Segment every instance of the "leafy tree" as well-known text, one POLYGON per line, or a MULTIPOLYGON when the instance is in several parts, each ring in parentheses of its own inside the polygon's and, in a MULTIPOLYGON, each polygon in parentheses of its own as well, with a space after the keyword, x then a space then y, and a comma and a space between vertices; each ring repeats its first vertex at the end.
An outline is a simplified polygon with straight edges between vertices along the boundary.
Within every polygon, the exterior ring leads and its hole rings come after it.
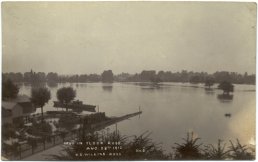
POLYGON ((46 77, 47 81, 56 82, 58 82, 58 74, 53 72, 49 72, 51 73, 48 73, 46 77))
POLYGON ((4 99, 12 98, 16 98, 19 92, 19 90, 18 86, 14 84, 11 80, 7 79, 9 80, 4 81, 2 84, 2 94, 4 99))
POLYGON ((227 81, 225 81, 221 82, 218 86, 218 90, 219 89, 223 90, 223 94, 229 94, 229 93, 234 91, 234 85, 231 84, 231 83, 227 81))
POLYGON ((150 70, 146 71, 148 70, 143 70, 139 76, 140 77, 140 81, 147 82, 153 81, 152 80, 153 77, 154 79, 156 75, 156 71, 154 70, 150 70))
POLYGON ((195 75, 195 76, 190 77, 189 82, 193 84, 198 84, 200 81, 200 76, 199 75, 195 75))
POLYGON ((112 70, 106 70, 108 71, 104 71, 101 76, 102 78, 102 82, 108 82, 112 83, 114 80, 114 78, 112 70))
POLYGON ((48 101, 49 101, 51 97, 51 93, 50 92, 47 88, 43 87, 39 87, 41 88, 33 88, 31 91, 31 100, 35 105, 36 106, 40 107, 41 109, 42 119, 42 123, 43 121, 43 108, 48 101))
POLYGON ((60 103, 64 104, 66 108, 66 111, 68 111, 67 104, 69 104, 76 96, 76 91, 71 87, 64 87, 59 89, 58 88, 57 95, 57 99, 58 99, 60 103))
POLYGON ((158 76, 153 76, 155 77, 150 78, 150 81, 155 84, 157 84, 162 81, 158 76))
POLYGON ((214 85, 214 78, 209 77, 209 79, 208 77, 205 81, 205 86, 209 88, 210 90, 210 87, 214 85))

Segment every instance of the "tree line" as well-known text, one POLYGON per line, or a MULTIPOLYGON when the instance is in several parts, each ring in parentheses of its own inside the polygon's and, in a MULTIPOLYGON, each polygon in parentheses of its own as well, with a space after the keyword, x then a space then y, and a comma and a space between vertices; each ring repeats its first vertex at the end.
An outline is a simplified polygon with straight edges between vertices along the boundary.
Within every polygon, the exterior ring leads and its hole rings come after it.
POLYGON ((67 82, 74 83, 97 82, 152 82, 156 83, 163 82, 179 82, 186 83, 184 82, 197 83, 205 83, 208 79, 212 79, 215 83, 219 83, 223 81, 227 81, 236 84, 255 84, 255 78, 256 78, 255 74, 249 74, 246 72, 242 74, 235 72, 222 71, 218 71, 212 74, 208 74, 207 72, 197 72, 182 70, 181 72, 161 71, 156 72, 155 70, 144 70, 140 73, 132 74, 127 73, 123 73, 115 75, 113 74, 112 70, 106 70, 101 74, 85 74, 63 75, 53 72, 46 73, 42 72, 34 72, 31 70, 30 72, 26 72, 23 74, 19 72, 17 73, 9 72, 11 73, 2 73, 3 80, 11 79, 14 82, 22 82, 35 83, 46 82, 63 83, 67 82))

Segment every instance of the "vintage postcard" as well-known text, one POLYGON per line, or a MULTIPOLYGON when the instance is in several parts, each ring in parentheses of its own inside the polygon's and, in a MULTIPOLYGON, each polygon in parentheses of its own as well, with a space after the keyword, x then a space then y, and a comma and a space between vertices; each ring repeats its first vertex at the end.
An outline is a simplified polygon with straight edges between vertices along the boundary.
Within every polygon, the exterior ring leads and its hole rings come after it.
POLYGON ((87 161, 96 160, 130 160, 254 160, 256 149, 256 31, 257 7, 255 2, 173 2, 169 1, 99 2, 31 2, 2 2, 2 63, 1 156, 2 160, 34 161, 55 160, 87 161))

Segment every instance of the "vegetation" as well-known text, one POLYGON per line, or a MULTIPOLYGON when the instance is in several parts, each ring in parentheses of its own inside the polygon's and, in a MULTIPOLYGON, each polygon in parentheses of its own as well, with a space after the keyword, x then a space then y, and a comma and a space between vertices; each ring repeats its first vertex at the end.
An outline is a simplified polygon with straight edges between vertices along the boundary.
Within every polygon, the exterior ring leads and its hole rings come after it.
POLYGON ((59 119, 59 127, 66 128, 64 129, 70 130, 76 125, 74 124, 79 124, 80 120, 80 118, 75 115, 71 114, 63 114, 59 119))
POLYGON ((18 86, 13 83, 9 78, 8 80, 4 81, 3 80, 2 87, 2 93, 3 99, 5 99, 16 98, 19 92, 19 90, 18 86))
POLYGON ((60 102, 65 105, 66 105, 65 108, 66 106, 66 111, 68 111, 67 104, 69 104, 76 96, 76 91, 71 87, 64 87, 59 89, 58 88, 57 94, 57 98, 59 101, 60 102))
MULTIPOLYGON (((59 152, 58 154, 50 155, 48 160, 69 160, 73 161, 96 160, 168 160, 255 160, 255 148, 252 149, 246 145, 242 145, 238 139, 234 142, 230 141, 230 145, 228 148, 226 142, 222 142, 222 140, 218 140, 218 144, 215 146, 210 144, 206 145, 198 142, 202 139, 194 137, 193 133, 187 133, 187 138, 183 138, 182 143, 175 143, 174 148, 172 152, 166 152, 162 149, 162 145, 154 142, 150 137, 151 133, 147 132, 144 133, 139 136, 122 136, 119 131, 102 133, 98 132, 86 134, 84 131, 78 131, 79 135, 71 146, 63 146, 63 151, 59 152), (119 149, 112 149, 114 145, 119 149), (93 145, 93 142, 100 144, 98 145, 93 145), (94 147, 98 149, 90 149, 94 147)), ((48 123, 44 122, 42 127, 40 123, 33 122, 33 125, 26 131, 30 134, 41 137, 41 139, 30 137, 27 139, 29 144, 32 148, 32 153, 37 146, 37 142, 42 143, 43 139, 44 147, 49 134, 51 133, 51 127, 48 123)), ((18 146, 16 142, 14 145, 4 145, 3 152, 10 153, 17 156, 19 154, 18 146)), ((64 139, 68 132, 62 130, 60 136, 64 139)))
POLYGON ((229 95, 229 93, 234 91, 234 84, 233 86, 230 82, 224 81, 222 82, 218 85, 218 89, 219 89, 223 90, 223 94, 225 94, 229 95))
POLYGON ((130 140, 129 137, 123 136, 119 133, 114 132, 106 134, 104 136, 99 133, 88 134, 84 136, 74 143, 81 142, 83 144, 75 144, 70 147, 64 147, 64 153, 57 155, 51 155, 49 160, 167 160, 168 156, 164 154, 164 152, 159 145, 155 143, 149 138, 149 134, 145 133, 141 135, 130 140), (105 150, 101 150, 100 147, 107 146, 110 141, 119 142, 116 146, 123 149, 114 150, 110 149, 105 150), (103 145, 96 146, 99 150, 91 150, 85 151, 89 146, 86 142, 102 142, 103 145), (90 155, 94 153, 100 156, 85 156, 84 153, 90 155), (139 152, 136 151, 136 148, 141 148, 139 152), (117 155, 111 156, 109 155, 113 153, 117 155), (80 154, 84 154, 81 157, 80 154))
POLYGON ((205 81, 205 86, 209 88, 210 90, 210 87, 214 85, 214 78, 210 77, 208 77, 205 81))
POLYGON ((201 138, 194 138, 193 133, 193 131, 190 135, 190 133, 187 133, 187 139, 183 138, 184 141, 185 142, 181 144, 175 143, 176 147, 174 147, 175 151, 175 159, 178 160, 193 160, 202 159, 202 156, 200 146, 203 144, 197 144, 197 141, 201 138))
POLYGON ((161 82, 161 79, 157 76, 150 78, 150 81, 155 84, 157 84, 161 82))
POLYGON ((160 144, 154 143, 150 137, 150 133, 146 132, 139 136, 135 136, 132 138, 125 136, 120 135, 122 134, 115 132, 104 134, 94 133, 81 136, 75 144, 69 147, 64 147, 63 152, 57 155, 51 155, 50 158, 52 160, 253 160, 255 157, 255 153, 253 152, 246 146, 241 145, 239 141, 235 144, 230 141, 231 145, 230 147, 226 147, 226 143, 223 143, 222 140, 218 140, 217 146, 199 144, 198 142, 201 138, 194 138, 192 133, 188 133, 186 140, 184 137, 182 143, 175 143, 174 152, 170 153, 165 153, 160 144), (108 150, 104 151, 99 149, 102 145, 98 146, 97 150, 91 150, 85 151, 89 146, 86 142, 103 142, 103 146, 107 146, 107 142, 119 141, 122 148, 121 150, 115 150, 116 153, 120 154, 120 156, 107 156, 114 150, 108 150), (88 156, 95 153, 98 156, 88 156), (81 142, 81 144, 76 144, 77 142, 81 142), (99 153, 105 153, 104 156, 99 153))
POLYGON ((49 101, 51 97, 51 93, 50 92, 47 88, 43 87, 39 87, 41 88, 33 88, 31 91, 31 100, 33 104, 34 102, 35 106, 39 106, 41 109, 42 121, 42 123, 44 119, 43 114, 43 108, 48 101, 49 101))
POLYGON ((238 139, 235 141, 237 141, 235 145, 231 140, 230 143, 231 144, 230 149, 231 153, 229 154, 229 158, 230 157, 234 160, 252 160, 254 159, 254 155, 252 155, 252 154, 249 150, 249 148, 245 145, 241 145, 238 139))
POLYGON ((197 84, 200 83, 200 76, 196 75, 192 76, 191 76, 189 80, 189 82, 193 84, 197 84))
MULTIPOLYGON (((112 75, 112 73, 105 71, 101 74, 109 74, 107 78, 107 82, 111 82, 115 81, 120 82, 150 82, 152 78, 159 78, 161 82, 189 82, 193 76, 197 76, 200 83, 205 83, 207 77, 213 77, 215 83, 219 83, 223 81, 227 81, 236 84, 255 84, 255 74, 251 74, 251 75, 247 73, 241 74, 235 72, 219 71, 212 74, 209 74, 205 72, 197 72, 182 70, 181 72, 161 71, 157 72, 153 70, 144 70, 140 73, 133 74, 123 73, 116 75, 112 75)), ((27 72, 23 74, 21 73, 3 73, 3 80, 11 79, 14 82, 26 82, 30 83, 35 82, 62 82, 60 83, 66 82, 70 82, 74 83, 81 82, 95 82, 106 81, 106 77, 96 74, 85 74, 77 75, 79 74, 71 75, 60 75, 56 73, 51 72, 47 74, 40 72, 36 73, 32 71, 31 72, 27 72)))
POLYGON ((114 81, 113 73, 112 70, 106 70, 108 71, 104 71, 101 76, 102 80, 102 82, 111 83, 114 81))
POLYGON ((18 128, 14 128, 16 127, 12 124, 7 124, 7 123, 3 125, 2 126, 2 130, 5 130, 3 131, 2 131, 2 135, 3 139, 7 139, 11 137, 14 138, 16 137, 15 130, 18 128))
POLYGON ((36 136, 40 136, 42 137, 46 135, 51 135, 52 131, 52 128, 50 124, 44 121, 40 123, 38 123, 35 121, 33 121, 32 124, 32 126, 28 128, 27 132, 32 135, 36 136))
POLYGON ((221 141, 219 138, 218 143, 217 147, 216 147, 212 145, 208 145, 204 147, 206 147, 205 151, 205 155, 206 159, 213 160, 224 160, 228 158, 228 156, 229 150, 227 150, 225 149, 226 143, 223 144, 222 142, 222 139, 221 141), (223 145, 222 147, 222 143, 223 145))

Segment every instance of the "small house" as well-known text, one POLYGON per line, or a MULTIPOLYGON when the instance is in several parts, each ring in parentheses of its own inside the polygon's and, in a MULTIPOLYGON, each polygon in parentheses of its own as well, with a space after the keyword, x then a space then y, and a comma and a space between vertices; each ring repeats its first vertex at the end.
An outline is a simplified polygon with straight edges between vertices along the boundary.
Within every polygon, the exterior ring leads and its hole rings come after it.
POLYGON ((27 95, 20 95, 16 97, 18 98, 13 99, 3 100, 2 103, 2 122, 3 124, 8 123, 12 124, 13 123, 18 123, 23 122, 24 119, 29 119, 27 118, 31 115, 30 114, 36 111, 36 108, 32 103, 27 95))

